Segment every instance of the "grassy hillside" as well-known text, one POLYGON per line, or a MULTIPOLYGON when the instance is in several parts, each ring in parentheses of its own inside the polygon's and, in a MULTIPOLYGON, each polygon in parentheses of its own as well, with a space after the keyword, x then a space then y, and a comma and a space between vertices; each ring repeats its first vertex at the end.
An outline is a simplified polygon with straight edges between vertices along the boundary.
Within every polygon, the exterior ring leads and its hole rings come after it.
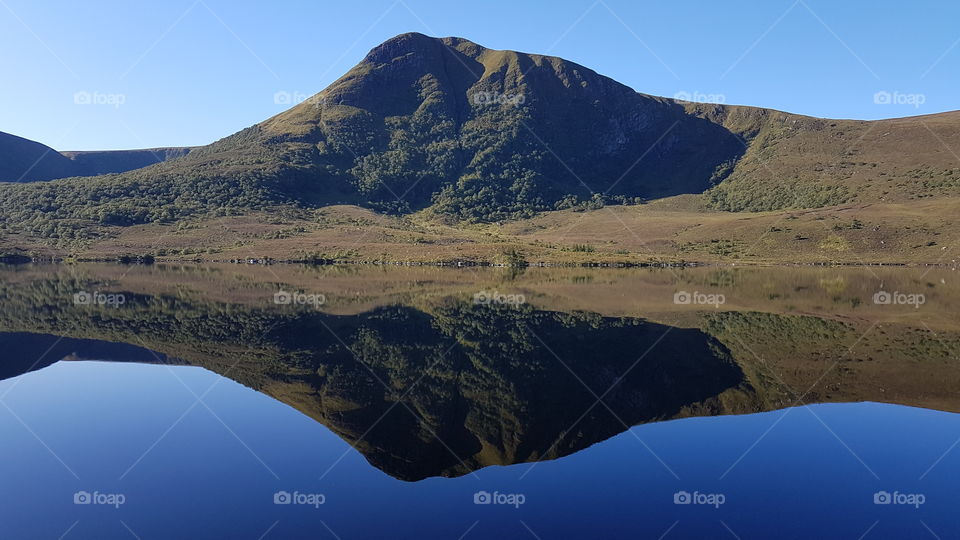
POLYGON ((877 121, 834 120, 814 118, 758 108, 700 104, 687 106, 691 113, 700 115, 724 126, 745 142, 747 150, 723 182, 706 193, 712 208, 730 211, 767 211, 794 208, 812 208, 852 203, 896 203, 946 196, 960 196, 960 160, 955 149, 960 149, 960 112, 877 121))
POLYGON ((389 216, 354 206, 337 206, 297 211, 284 208, 268 212, 255 211, 239 215, 184 220, 176 223, 104 227, 109 237, 91 239, 80 246, 53 248, 39 241, 12 234, 0 236, 0 253, 20 248, 33 255, 115 260, 124 256, 151 255, 158 260, 224 261, 268 257, 279 260, 334 259, 343 262, 398 261, 402 262, 481 261, 497 263, 632 263, 691 261, 711 263, 869 263, 956 264, 959 235, 954 218, 960 197, 891 204, 866 204, 787 212, 738 213, 704 210, 695 196, 683 196, 635 206, 615 206, 586 211, 551 211, 526 220, 470 225, 439 223, 423 215, 389 216))

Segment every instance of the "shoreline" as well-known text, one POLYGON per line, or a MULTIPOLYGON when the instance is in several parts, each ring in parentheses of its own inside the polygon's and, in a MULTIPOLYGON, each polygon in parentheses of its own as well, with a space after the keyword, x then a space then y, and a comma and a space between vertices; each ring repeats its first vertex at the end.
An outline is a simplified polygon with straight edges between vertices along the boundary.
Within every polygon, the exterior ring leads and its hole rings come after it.
POLYGON ((663 268, 730 267, 883 267, 895 267, 914 268, 923 267, 944 268, 957 267, 953 262, 875 262, 833 261, 811 262, 736 261, 675 261, 671 262, 591 261, 502 263, 498 262, 459 259, 432 261, 366 260, 353 259, 337 260, 332 259, 310 260, 259 258, 237 259, 161 258, 150 256, 130 256, 105 258, 71 258, 57 257, 51 258, 16 256, 0 256, 0 265, 11 266, 34 264, 109 264, 146 266, 170 264, 266 266, 275 265, 324 266, 392 266, 403 267, 490 268, 663 268))

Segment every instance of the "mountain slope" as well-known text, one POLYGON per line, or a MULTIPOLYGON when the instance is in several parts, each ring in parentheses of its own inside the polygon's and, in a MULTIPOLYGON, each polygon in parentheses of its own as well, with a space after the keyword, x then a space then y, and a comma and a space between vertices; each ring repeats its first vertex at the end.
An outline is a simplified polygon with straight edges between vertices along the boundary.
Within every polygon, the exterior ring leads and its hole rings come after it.
POLYGON ((748 148, 724 182, 708 192, 709 202, 717 209, 733 211, 759 211, 830 206, 852 201, 863 202, 901 202, 939 196, 960 196, 960 157, 955 149, 960 149, 960 111, 923 116, 873 121, 822 119, 751 107, 692 104, 686 110, 721 125, 743 139, 748 148))

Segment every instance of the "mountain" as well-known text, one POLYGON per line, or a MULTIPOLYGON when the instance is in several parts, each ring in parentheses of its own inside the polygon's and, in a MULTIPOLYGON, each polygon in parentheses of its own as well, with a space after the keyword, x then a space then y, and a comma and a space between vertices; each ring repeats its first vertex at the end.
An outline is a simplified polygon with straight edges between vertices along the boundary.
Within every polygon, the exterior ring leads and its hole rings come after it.
POLYGON ((47 180, 72 176, 73 164, 70 159, 43 144, 13 135, 0 132, 0 181, 15 182, 41 180, 47 180))
POLYGON ((349 186, 374 203, 412 211, 434 204, 439 212, 467 219, 492 219, 529 216, 531 211, 552 209, 571 196, 587 200, 593 192, 649 198, 704 191, 717 181, 717 169, 743 152, 742 145, 717 124, 690 114, 671 101, 644 95, 582 66, 553 57, 490 50, 459 38, 434 39, 418 34, 404 34, 372 50, 360 64, 316 97, 260 125, 261 131, 307 152, 317 148, 313 163, 332 173, 330 180, 349 186), (399 195, 407 204, 395 204, 399 195))
POLYGON ((162 148, 135 150, 103 151, 76 151, 60 152, 40 143, 6 133, 0 132, 0 182, 26 182, 43 181, 71 177, 92 176, 130 171, 186 155, 190 152, 191 148, 162 148))
POLYGON ((759 108, 688 103, 642 94, 580 65, 554 57, 488 49, 461 38, 433 38, 409 32, 375 47, 359 64, 320 93, 274 117, 182 157, 126 173, 0 188, 0 216, 18 231, 66 242, 111 234, 109 227, 174 222, 187 218, 240 214, 277 207, 316 208, 334 204, 350 204, 401 214, 421 211, 449 222, 487 222, 531 217, 539 212, 568 208, 597 208, 605 204, 630 204, 682 194, 698 194, 705 210, 762 211, 960 195, 960 169, 951 148, 960 148, 960 112, 876 122, 819 119, 759 108))

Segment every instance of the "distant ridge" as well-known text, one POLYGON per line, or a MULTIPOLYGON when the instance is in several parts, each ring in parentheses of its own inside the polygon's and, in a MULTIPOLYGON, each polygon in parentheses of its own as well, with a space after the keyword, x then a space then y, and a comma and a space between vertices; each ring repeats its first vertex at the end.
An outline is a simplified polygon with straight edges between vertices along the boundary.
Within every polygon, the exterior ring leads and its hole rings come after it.
POLYGON ((98 175, 125 172, 187 155, 193 149, 188 147, 133 150, 101 151, 79 151, 59 152, 41 143, 6 133, 0 131, 0 182, 22 182, 45 181, 61 178, 98 175))
POLYGON ((77 172, 76 176, 92 176, 113 173, 119 173, 137 169, 158 163, 185 156, 191 151, 193 147, 168 147, 162 148, 104 151, 63 151, 62 154, 74 162, 77 172))

